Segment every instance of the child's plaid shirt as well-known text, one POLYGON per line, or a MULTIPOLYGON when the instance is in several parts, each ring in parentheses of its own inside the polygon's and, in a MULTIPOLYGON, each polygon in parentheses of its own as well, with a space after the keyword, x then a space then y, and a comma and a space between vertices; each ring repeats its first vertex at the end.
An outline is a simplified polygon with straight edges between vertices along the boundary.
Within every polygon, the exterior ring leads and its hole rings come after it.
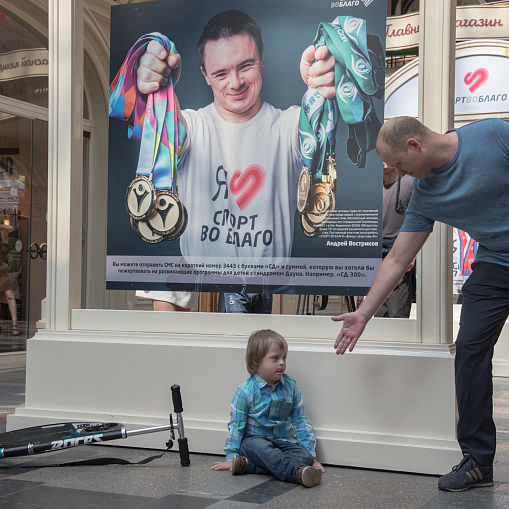
POLYGON ((231 417, 228 426, 229 432, 225 445, 226 461, 231 460, 234 454, 239 454, 239 449, 244 436, 258 436, 290 441, 298 443, 309 451, 315 457, 316 438, 312 424, 306 414, 303 399, 295 380, 285 373, 281 380, 273 387, 255 373, 248 380, 238 387, 235 395, 231 403, 231 417))

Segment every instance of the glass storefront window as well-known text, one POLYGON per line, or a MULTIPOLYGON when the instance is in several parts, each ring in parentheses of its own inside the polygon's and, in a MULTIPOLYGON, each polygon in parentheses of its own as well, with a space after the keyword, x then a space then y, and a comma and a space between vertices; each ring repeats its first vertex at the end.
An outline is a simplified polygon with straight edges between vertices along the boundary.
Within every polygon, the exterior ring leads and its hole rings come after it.
POLYGON ((47 205, 47 167, 48 153, 47 122, 0 112, 0 352, 9 352, 19 350, 25 350, 27 338, 32 337, 39 327, 44 327, 44 318, 42 314, 42 302, 45 297, 46 281, 47 225, 46 217, 47 205))
POLYGON ((14 19, 10 14, 0 11, 0 95, 39 106, 48 107, 48 42, 34 31, 30 31, 20 22, 14 19))
POLYGON ((27 279, 27 250, 29 243, 29 229, 26 227, 30 217, 30 201, 27 187, 30 177, 32 162, 32 149, 31 145, 32 127, 30 120, 3 113, 0 119, 0 279, 0 350, 7 351, 25 348, 21 339, 26 339, 26 317, 27 308, 23 301, 24 289, 27 279), (25 270, 21 269, 25 264, 25 270))

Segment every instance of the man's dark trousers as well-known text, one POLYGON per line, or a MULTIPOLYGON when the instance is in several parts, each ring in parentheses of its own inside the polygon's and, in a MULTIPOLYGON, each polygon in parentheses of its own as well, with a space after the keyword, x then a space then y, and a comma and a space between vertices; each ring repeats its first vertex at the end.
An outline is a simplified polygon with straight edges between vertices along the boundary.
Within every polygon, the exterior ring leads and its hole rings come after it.
POLYGON ((493 419, 493 403, 492 360, 494 348, 509 313, 509 267, 497 264, 484 262, 476 262, 472 265, 473 271, 463 287, 463 300, 459 330, 456 343, 455 373, 456 381, 456 392, 459 415, 457 434, 462 453, 471 455, 480 465, 491 466, 494 460, 496 445, 496 431, 493 419))

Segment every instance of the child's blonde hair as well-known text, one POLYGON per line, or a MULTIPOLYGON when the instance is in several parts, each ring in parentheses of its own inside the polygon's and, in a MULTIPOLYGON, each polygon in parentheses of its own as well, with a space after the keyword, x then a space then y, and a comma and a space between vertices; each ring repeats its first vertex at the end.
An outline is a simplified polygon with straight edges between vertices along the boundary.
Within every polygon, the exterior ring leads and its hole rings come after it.
POLYGON ((281 335, 270 329, 263 330, 255 331, 249 336, 246 353, 246 364, 247 370, 251 376, 256 372, 263 359, 269 350, 271 346, 275 346, 283 351, 287 351, 288 347, 286 340, 281 335))

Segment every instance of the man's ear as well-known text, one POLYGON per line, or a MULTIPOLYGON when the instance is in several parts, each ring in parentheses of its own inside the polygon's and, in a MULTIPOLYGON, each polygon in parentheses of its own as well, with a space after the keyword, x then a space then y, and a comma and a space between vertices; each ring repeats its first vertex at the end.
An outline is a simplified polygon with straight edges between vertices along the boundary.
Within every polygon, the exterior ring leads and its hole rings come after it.
POLYGON ((422 151, 422 146, 420 142, 417 139, 411 138, 407 140, 407 149, 413 149, 419 151, 419 152, 422 151))
POLYGON ((200 69, 202 73, 205 78, 206 81, 209 86, 211 85, 208 77, 207 76, 205 69, 202 65, 200 68, 200 69))

